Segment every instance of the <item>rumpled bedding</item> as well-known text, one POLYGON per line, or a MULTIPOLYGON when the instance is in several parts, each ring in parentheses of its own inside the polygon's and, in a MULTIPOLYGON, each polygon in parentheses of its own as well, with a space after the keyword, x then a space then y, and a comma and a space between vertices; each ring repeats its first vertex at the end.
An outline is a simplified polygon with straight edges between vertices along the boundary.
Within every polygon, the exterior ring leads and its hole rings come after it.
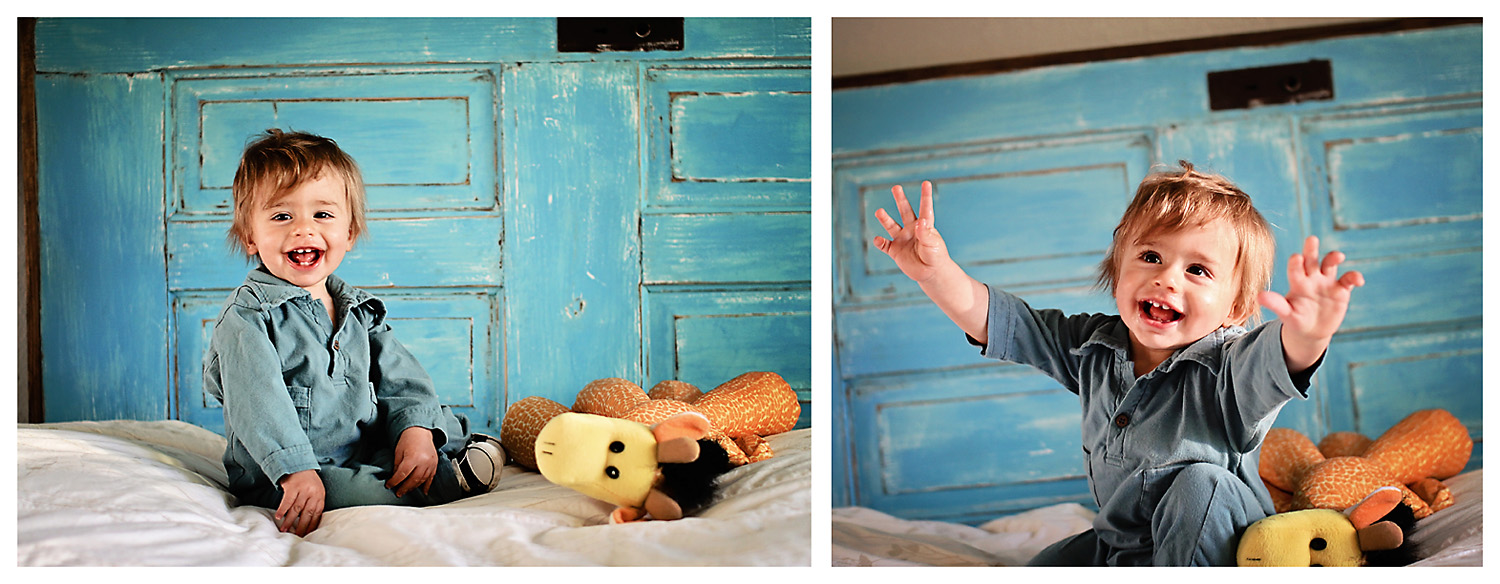
MULTIPOLYGON (((837 566, 1021 566, 1048 545, 1090 528, 1095 512, 1075 503, 1055 505, 993 520, 976 527, 957 523, 903 519, 865 507, 845 507, 832 510, 832 565, 837 566)), ((1482 566, 1482 503, 1483 490, 1482 469, 1464 473, 1445 481, 1454 495, 1455 504, 1419 521, 1409 536, 1420 560, 1412 566, 1482 566)))
POLYGON ((776 453, 773 458, 734 469, 720 479, 721 491, 713 504, 696 517, 609 526, 610 505, 548 482, 538 473, 507 465, 494 492, 427 509, 380 506, 340 509, 325 513, 320 528, 303 538, 276 530, 269 509, 235 505, 220 461, 225 439, 202 428, 176 421, 108 421, 17 426, 17 564, 23 566, 495 566, 499 565, 808 566, 811 562, 811 430, 797 430, 767 438, 776 453))

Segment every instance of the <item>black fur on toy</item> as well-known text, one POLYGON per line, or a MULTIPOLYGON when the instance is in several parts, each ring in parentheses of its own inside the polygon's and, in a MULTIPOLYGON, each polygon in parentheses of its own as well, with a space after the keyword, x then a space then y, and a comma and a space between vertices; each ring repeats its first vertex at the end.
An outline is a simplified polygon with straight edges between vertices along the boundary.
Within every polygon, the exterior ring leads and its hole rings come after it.
POLYGON ((1398 504, 1388 513, 1378 521, 1390 521, 1399 527, 1403 535, 1401 545, 1395 549, 1379 551, 1365 551, 1366 566, 1377 566, 1388 567, 1405 566, 1413 563, 1419 559, 1415 547, 1410 537, 1416 522, 1415 514, 1407 504, 1398 504))
POLYGON ((699 457, 691 463, 661 463, 660 468, 662 479, 656 488, 676 501, 683 511, 684 516, 694 514, 713 500, 718 490, 717 478, 732 468, 725 450, 717 442, 705 439, 696 441, 699 447, 699 457))

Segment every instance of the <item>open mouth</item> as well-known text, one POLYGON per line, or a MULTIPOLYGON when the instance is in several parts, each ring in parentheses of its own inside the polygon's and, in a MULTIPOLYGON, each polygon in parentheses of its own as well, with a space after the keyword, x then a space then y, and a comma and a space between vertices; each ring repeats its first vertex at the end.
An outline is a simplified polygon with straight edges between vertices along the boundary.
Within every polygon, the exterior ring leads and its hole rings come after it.
POLYGON ((1142 300, 1140 305, 1143 318, 1149 321, 1161 324, 1170 324, 1182 319, 1184 315, 1180 312, 1162 303, 1151 300, 1142 300))
POLYGON ((286 255, 291 263, 296 266, 303 267, 312 267, 317 265, 323 256, 323 251, 315 248, 299 248, 287 252, 286 255))

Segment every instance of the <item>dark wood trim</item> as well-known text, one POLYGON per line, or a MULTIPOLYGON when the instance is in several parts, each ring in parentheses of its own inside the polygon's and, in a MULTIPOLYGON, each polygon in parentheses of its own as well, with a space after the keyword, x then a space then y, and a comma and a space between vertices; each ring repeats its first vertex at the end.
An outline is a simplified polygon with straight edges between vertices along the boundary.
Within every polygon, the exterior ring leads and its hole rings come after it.
POLYGON ((37 423, 44 421, 41 367, 39 266, 40 262, 40 248, 38 218, 38 198, 37 115, 35 95, 35 36, 36 18, 18 18, 18 49, 18 122, 19 228, 20 273, 19 308, 20 312, 18 370, 18 422, 37 423))
POLYGON ((1231 35, 1085 50, 891 71, 876 73, 832 77, 832 89, 836 90, 911 82, 943 78, 1003 73, 1034 68, 1090 62, 1135 58, 1253 46, 1269 46, 1340 37, 1378 34, 1452 26, 1482 24, 1482 18, 1398 18, 1392 19, 1231 35))

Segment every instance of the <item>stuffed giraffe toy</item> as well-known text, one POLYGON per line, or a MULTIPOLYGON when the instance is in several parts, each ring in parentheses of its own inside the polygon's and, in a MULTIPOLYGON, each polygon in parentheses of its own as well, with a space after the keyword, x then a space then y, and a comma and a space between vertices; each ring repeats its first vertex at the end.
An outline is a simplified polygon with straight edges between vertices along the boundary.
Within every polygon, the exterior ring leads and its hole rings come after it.
POLYGON ((560 414, 570 412, 591 414, 634 421, 651 426, 678 414, 689 412, 701 414, 709 420, 710 428, 704 439, 716 442, 724 449, 733 467, 770 458, 774 453, 763 437, 788 431, 794 427, 801 412, 796 393, 783 378, 773 372, 750 372, 735 377, 706 394, 691 384, 678 381, 661 381, 648 393, 632 382, 617 377, 591 381, 579 392, 571 409, 546 398, 531 396, 518 401, 507 410, 501 428, 501 440, 507 452, 524 468, 537 469, 534 451, 536 439, 548 421, 560 414))
POLYGON ((1373 441, 1356 433, 1344 432, 1330 434, 1318 445, 1295 430, 1280 428, 1271 429, 1262 445, 1260 474, 1270 493, 1278 513, 1304 509, 1344 509, 1358 504, 1362 498, 1380 487, 1395 487, 1402 492, 1402 501, 1420 519, 1453 504, 1452 495, 1441 481, 1460 473, 1469 460, 1473 444, 1466 427, 1446 410, 1432 409, 1412 413, 1373 441))

